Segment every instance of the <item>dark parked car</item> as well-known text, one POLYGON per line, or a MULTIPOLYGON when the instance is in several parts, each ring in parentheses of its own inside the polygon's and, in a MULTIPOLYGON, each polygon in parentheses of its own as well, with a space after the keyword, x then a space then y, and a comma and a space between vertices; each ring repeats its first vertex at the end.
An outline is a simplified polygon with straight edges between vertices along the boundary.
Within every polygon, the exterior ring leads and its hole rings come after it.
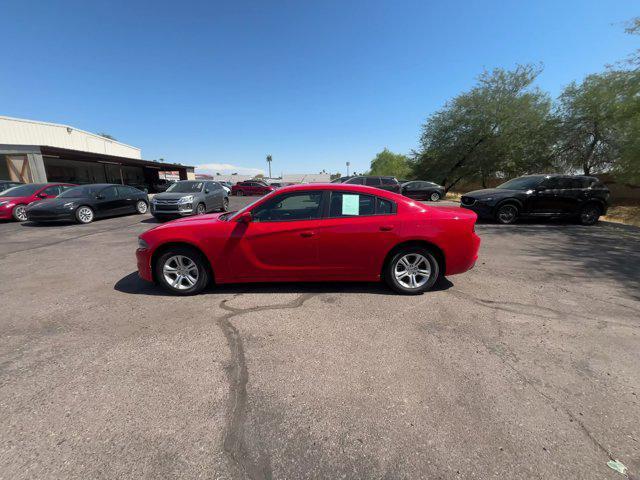
POLYGON ((91 184, 71 188, 63 192, 56 198, 43 200, 30 205, 26 209, 27 220, 36 221, 73 220, 83 224, 91 223, 96 218, 134 213, 143 214, 148 211, 148 199, 147 194, 130 186, 110 184, 91 184))
POLYGON ((404 196, 418 200, 423 200, 438 201, 445 196, 444 187, 429 181, 421 181, 411 181, 401 184, 401 192, 404 196))
POLYGON ((347 176, 343 177, 339 177, 331 181, 331 183, 344 183, 350 179, 354 177, 352 176, 347 176))
POLYGON ((605 214, 608 208, 609 190, 597 178, 588 176, 550 175, 529 175, 510 180, 493 189, 486 189, 469 192, 461 197, 461 207, 475 211, 480 217, 494 219, 503 224, 510 224, 523 217, 573 217, 579 219, 582 224, 589 225, 596 223, 601 215, 605 214))
POLYGON ((270 186, 265 183, 261 181, 255 180, 240 182, 232 186, 231 193, 233 195, 240 196, 263 195, 275 190, 275 188, 270 186))
POLYGON ((175 181, 173 180, 159 179, 159 180, 152 184, 151 186, 151 190, 155 193, 160 193, 166 191, 171 185, 175 183, 175 181))
POLYGON ((0 192, 16 186, 23 185, 23 183, 22 182, 10 181, 0 180, 0 192))
POLYGON ((354 184, 370 186, 393 192, 400 194, 401 188, 399 183, 395 177, 387 176, 355 176, 342 183, 347 184, 354 184))
POLYGON ((213 181, 207 181, 197 180, 195 181, 180 181, 175 183, 168 188, 166 192, 155 195, 151 202, 151 212, 153 216, 159 219, 166 219, 170 217, 197 215, 201 215, 214 210, 227 211, 229 203, 227 192, 220 183, 213 181))

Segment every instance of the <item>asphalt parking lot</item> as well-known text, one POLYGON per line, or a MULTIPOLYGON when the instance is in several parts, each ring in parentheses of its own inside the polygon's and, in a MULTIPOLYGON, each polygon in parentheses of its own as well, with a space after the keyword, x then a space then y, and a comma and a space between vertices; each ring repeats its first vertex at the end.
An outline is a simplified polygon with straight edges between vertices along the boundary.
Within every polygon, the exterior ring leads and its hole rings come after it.
MULTIPOLYGON (((620 459, 637 479, 640 463, 640 229, 605 223, 590 227, 558 223, 477 226, 482 242, 479 262, 471 272, 441 281, 436 290, 417 297, 399 296, 376 284, 283 284, 226 286, 196 297, 176 298, 136 278, 134 253, 137 235, 155 225, 150 215, 113 218, 83 226, 0 223, 0 477, 9 479, 192 478, 244 479, 351 478, 542 478, 623 479, 606 465, 611 458, 620 459)), ((248 201, 233 197, 232 208, 248 201)))

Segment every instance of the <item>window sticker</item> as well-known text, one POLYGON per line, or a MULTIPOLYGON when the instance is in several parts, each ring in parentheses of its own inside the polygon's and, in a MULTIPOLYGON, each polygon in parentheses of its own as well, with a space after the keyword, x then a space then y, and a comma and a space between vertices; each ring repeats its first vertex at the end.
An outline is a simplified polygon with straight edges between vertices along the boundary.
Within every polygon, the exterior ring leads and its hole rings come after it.
POLYGON ((359 215, 359 195, 343 194, 342 199, 342 215, 359 215))

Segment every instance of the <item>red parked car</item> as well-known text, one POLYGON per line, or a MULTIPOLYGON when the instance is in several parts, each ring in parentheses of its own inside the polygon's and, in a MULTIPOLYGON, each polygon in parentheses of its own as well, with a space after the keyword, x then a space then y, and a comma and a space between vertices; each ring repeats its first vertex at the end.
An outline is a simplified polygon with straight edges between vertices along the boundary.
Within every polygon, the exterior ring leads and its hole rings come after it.
POLYGON ((418 294, 430 289, 440 276, 461 273, 471 269, 476 262, 480 240, 474 230, 477 217, 475 213, 456 207, 431 207, 394 193, 364 186, 337 184, 285 186, 238 211, 180 219, 154 228, 140 235, 137 259, 139 275, 145 280, 159 283, 171 292, 184 295, 200 292, 211 280, 218 284, 244 282, 301 281, 379 281, 382 277, 395 291, 406 294, 418 294))
POLYGON ((0 219, 14 219, 21 222, 27 220, 26 206, 39 200, 57 197, 63 191, 74 186, 73 184, 55 183, 34 183, 32 184, 25 184, 13 187, 0 193, 0 219))
POLYGON ((246 196, 263 195, 271 192, 276 189, 264 183, 257 181, 245 181, 243 182, 239 182, 231 187, 231 194, 238 196, 246 196))

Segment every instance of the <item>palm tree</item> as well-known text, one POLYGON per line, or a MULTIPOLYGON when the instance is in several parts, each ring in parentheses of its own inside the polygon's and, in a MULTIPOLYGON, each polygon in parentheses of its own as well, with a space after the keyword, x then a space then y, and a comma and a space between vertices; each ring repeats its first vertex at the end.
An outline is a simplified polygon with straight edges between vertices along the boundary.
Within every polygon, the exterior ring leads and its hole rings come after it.
POLYGON ((272 157, 269 153, 266 158, 266 160, 268 164, 269 174, 269 178, 271 178, 271 167, 272 157))

